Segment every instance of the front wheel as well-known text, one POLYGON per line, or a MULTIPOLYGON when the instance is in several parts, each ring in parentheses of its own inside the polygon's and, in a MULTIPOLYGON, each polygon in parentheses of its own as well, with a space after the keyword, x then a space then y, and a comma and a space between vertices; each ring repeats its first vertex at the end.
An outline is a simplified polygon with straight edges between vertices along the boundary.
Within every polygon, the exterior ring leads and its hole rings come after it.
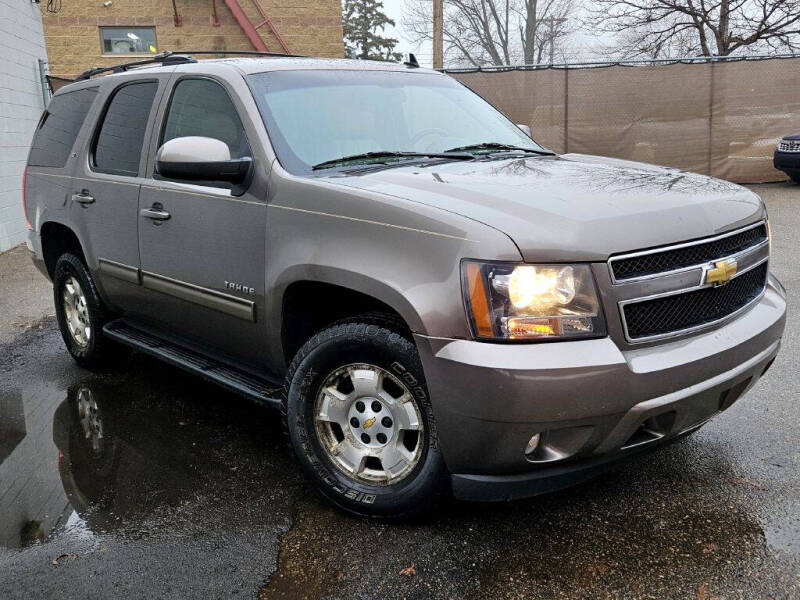
POLYGON ((322 494, 341 508, 358 515, 388 518, 408 518, 432 506, 447 490, 448 476, 439 448, 434 417, 416 348, 407 338, 382 326, 363 322, 347 322, 334 325, 316 335, 303 346, 290 366, 283 405, 285 425, 289 439, 305 471, 322 494))

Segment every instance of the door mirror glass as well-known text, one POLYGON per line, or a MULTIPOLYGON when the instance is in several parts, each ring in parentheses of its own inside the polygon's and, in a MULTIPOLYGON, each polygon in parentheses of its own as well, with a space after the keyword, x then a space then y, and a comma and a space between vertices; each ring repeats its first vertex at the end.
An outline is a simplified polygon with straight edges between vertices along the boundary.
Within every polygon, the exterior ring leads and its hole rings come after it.
POLYGON ((532 132, 530 126, 523 124, 517 124, 517 127, 523 131, 528 137, 532 137, 532 132))
MULTIPOLYGON (((240 187, 248 181, 252 172, 253 161, 251 157, 231 159, 229 147, 225 142, 213 138, 197 136, 187 136, 172 139, 164 143, 158 151, 156 158, 156 170, 163 178, 192 182, 227 182, 240 187)), ((237 196, 237 190, 231 190, 237 196)))

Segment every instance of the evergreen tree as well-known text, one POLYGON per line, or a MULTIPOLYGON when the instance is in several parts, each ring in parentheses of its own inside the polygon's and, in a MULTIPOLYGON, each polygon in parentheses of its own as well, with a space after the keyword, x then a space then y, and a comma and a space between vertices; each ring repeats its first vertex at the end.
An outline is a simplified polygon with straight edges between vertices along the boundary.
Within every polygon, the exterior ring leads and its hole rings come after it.
POLYGON ((382 0, 344 0, 343 13, 343 27, 345 47, 345 57, 352 58, 374 60, 401 60, 401 54, 393 51, 399 40, 379 35, 387 25, 394 26, 395 22, 384 14, 382 0))

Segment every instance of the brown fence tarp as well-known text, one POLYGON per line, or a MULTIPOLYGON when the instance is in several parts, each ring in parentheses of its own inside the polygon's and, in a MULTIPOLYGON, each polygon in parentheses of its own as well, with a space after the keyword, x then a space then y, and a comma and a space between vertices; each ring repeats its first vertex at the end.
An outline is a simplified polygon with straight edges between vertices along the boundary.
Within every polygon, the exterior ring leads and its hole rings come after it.
POLYGON ((784 180, 786 176, 772 167, 772 155, 781 136, 800 132, 800 60, 791 58, 627 66, 619 65, 601 67, 491 70, 449 73, 491 102, 517 123, 529 125, 538 141, 556 151, 604 155, 681 168, 741 183, 752 183, 784 180))

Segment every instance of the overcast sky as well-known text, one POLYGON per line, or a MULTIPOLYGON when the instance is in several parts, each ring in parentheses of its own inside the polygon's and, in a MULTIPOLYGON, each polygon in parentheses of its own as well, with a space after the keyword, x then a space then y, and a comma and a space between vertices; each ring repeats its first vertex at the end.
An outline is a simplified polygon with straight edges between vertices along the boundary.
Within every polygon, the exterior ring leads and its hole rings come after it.
MULTIPOLYGON (((414 52, 419 62, 424 66, 432 66, 432 47, 428 42, 421 47, 414 46, 403 31, 402 22, 405 0, 383 0, 386 15, 397 23, 393 30, 387 28, 383 34, 389 37, 393 37, 399 40, 396 51, 404 53, 414 52)), ((574 60, 592 60, 601 58, 591 48, 600 40, 584 32, 575 32, 569 35, 567 45, 570 49, 570 53, 574 60)))
POLYGON ((420 48, 413 45, 404 34, 402 26, 402 19, 405 0, 383 0, 385 11, 388 17, 392 19, 396 22, 396 26, 393 31, 386 30, 385 35, 397 38, 399 41, 396 51, 404 53, 414 52, 419 62, 426 66, 431 66, 432 62, 432 48, 426 44, 427 47, 420 48))

